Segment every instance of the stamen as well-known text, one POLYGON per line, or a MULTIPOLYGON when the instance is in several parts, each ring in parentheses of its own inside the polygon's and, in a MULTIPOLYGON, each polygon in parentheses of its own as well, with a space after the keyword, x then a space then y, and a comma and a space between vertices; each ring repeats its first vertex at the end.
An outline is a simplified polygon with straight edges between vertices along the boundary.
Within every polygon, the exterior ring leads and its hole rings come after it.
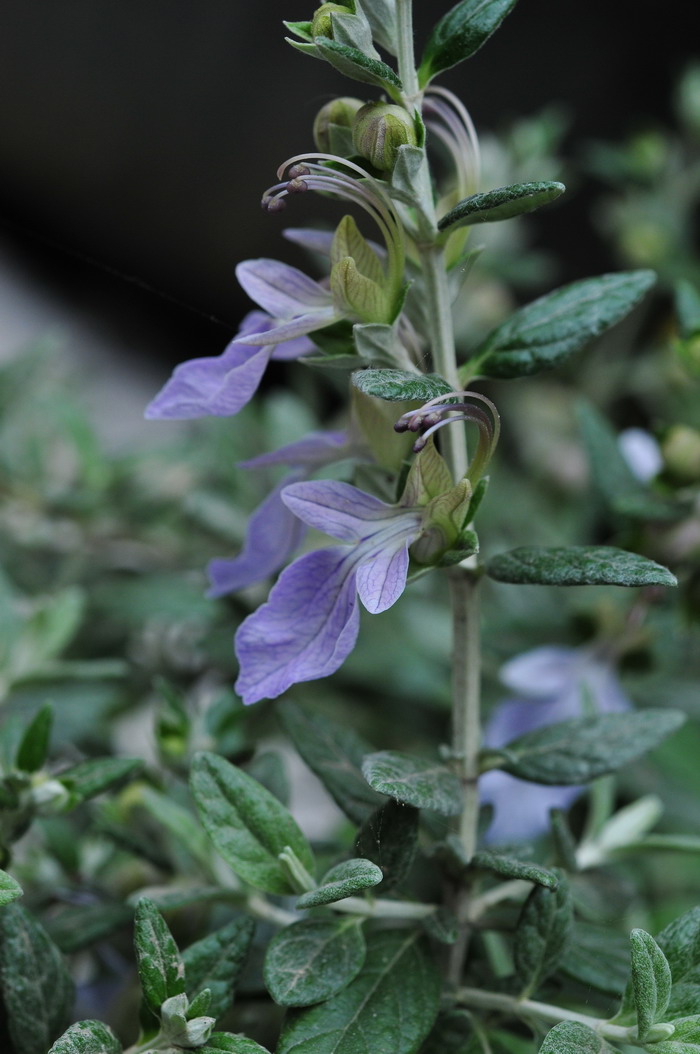
POLYGON ((496 407, 488 398, 477 392, 466 391, 447 393, 434 398, 416 410, 408 411, 399 418, 394 427, 397 432, 420 432, 421 434, 414 444, 413 451, 418 454, 425 446, 429 438, 443 426, 457 422, 476 424, 479 430, 479 438, 475 454, 470 462, 466 477, 474 482, 481 477, 493 453, 500 434, 500 418, 496 407))

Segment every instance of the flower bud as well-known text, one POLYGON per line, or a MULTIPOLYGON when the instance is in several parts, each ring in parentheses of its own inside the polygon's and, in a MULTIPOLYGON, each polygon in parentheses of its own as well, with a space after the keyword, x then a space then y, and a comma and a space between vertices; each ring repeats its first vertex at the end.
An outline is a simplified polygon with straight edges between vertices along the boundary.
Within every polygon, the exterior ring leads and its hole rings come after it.
POLYGON ((318 150, 323 153, 338 153, 333 147, 331 137, 331 125, 340 128, 351 129, 355 115, 362 108, 363 104, 361 100, 351 97, 341 97, 332 100, 321 108, 314 121, 313 128, 314 141, 318 150))
POLYGON ((342 4, 329 2, 323 4, 315 11, 312 19, 311 34, 313 37, 322 36, 333 39, 332 13, 341 13, 346 14, 350 13, 348 8, 342 4))
POLYGON ((403 144, 417 145, 417 137, 413 117, 399 105, 377 102, 371 102, 362 107, 357 113, 353 126, 353 142, 358 153, 380 171, 389 171, 393 169, 396 160, 398 148, 403 144))
POLYGON ((662 452, 667 470, 681 483, 690 484, 700 482, 700 432, 685 424, 678 424, 671 427, 664 439, 662 445, 662 452))

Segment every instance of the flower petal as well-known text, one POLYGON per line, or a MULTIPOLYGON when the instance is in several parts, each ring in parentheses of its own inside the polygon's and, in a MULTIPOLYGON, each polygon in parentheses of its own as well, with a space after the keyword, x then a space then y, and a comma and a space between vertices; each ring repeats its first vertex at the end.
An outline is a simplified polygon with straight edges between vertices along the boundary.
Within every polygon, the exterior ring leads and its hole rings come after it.
POLYGON ((190 419, 208 415, 219 416, 234 415, 247 404, 257 389, 271 355, 271 348, 256 348, 234 342, 230 343, 220 356, 189 360, 176 367, 170 379, 148 406, 145 412, 146 419, 190 419))
POLYGON ((567 786, 546 786, 523 781, 497 770, 493 770, 484 774, 479 781, 480 796, 483 803, 493 805, 494 817, 485 837, 486 843, 497 844, 517 843, 530 840, 546 833, 549 828, 549 815, 551 808, 568 809, 582 792, 583 787, 567 786))
MULTIPOLYGON (((257 333, 246 337, 235 338, 236 342, 254 345, 281 345, 295 340, 304 335, 326 327, 342 317, 333 306, 329 305, 316 311, 298 315, 289 320, 284 320, 266 331, 257 333)), ((277 357, 284 358, 283 353, 277 357)))
POLYGON ((276 260, 263 258, 241 262, 236 269, 237 279, 247 294, 261 307, 271 315, 278 318, 291 318, 297 315, 327 307, 331 300, 329 291, 298 269, 276 260))
POLYGON ((356 587, 361 600, 368 611, 374 614, 382 612, 394 604, 404 591, 409 563, 408 547, 410 543, 405 537, 398 537, 395 542, 395 548, 391 549, 388 545, 383 547, 370 559, 362 563, 357 572, 356 587))
POLYGON ((239 463, 239 467, 250 468, 263 466, 282 465, 303 466, 312 469, 353 455, 357 451, 346 430, 334 432, 314 432, 301 439, 276 450, 239 463))
POLYGON ((211 584, 206 596, 217 597, 242 589, 271 575, 283 567, 300 545, 305 529, 297 517, 285 506, 280 497, 281 490, 295 478, 296 474, 281 481, 271 492, 250 518, 243 549, 235 559, 214 559, 208 564, 207 572, 211 584))
POLYGON ((384 526, 406 516, 406 510, 389 505, 351 485, 334 480, 319 480, 292 484, 282 493, 282 500, 304 522, 334 537, 347 542, 360 541, 374 534, 384 526))
POLYGON ((580 651, 571 647, 555 646, 543 646, 518 655, 500 668, 500 679, 507 688, 521 695, 538 699, 558 694, 570 687, 580 656, 580 651))
POLYGON ((235 687, 246 704, 278 696, 293 684, 327 676, 340 666, 354 646, 359 626, 359 613, 355 592, 355 561, 353 552, 342 546, 309 553, 297 560, 284 571, 270 593, 269 600, 243 622, 236 635, 236 650, 240 665, 240 673, 235 687))

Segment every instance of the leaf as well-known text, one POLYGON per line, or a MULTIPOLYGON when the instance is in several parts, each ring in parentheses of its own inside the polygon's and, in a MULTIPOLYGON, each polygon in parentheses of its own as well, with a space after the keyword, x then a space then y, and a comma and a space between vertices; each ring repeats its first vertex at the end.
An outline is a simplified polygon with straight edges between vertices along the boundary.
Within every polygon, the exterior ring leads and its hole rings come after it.
POLYGON ((135 914, 134 944, 137 960, 139 977, 145 1001, 150 1009, 156 1014, 167 999, 185 992, 185 982, 184 967, 177 946, 163 917, 153 903, 146 898, 142 898, 138 903, 135 914))
POLYGON ((387 930, 374 933, 368 938, 367 955, 362 972, 346 987, 323 1004, 288 1015, 275 1054, 292 1054, 296 1051, 305 1054, 357 1054, 358 1050, 380 1052, 384 1054, 413 1054, 431 1029, 439 1007, 441 980, 418 931, 387 930))
POLYGON ((171 797, 148 787, 141 789, 141 800, 148 813, 166 828, 181 847, 208 870, 212 863, 210 844, 195 816, 171 797))
POLYGON ((49 704, 45 704, 36 714, 26 729, 18 748, 15 761, 16 768, 24 772, 32 773, 38 771, 45 763, 48 751, 53 721, 53 707, 49 704))
POLYGON ((408 875, 416 854, 418 834, 419 811, 413 807, 391 799, 367 819, 358 833, 355 843, 355 852, 362 857, 370 860, 380 868, 383 876, 382 893, 398 887, 408 875))
POLYGON ((677 580, 671 572, 655 562, 637 554, 606 546, 569 546, 552 548, 536 547, 522 547, 494 556, 487 564, 486 573, 495 580, 509 583, 569 586, 592 585, 614 585, 628 587, 638 587, 654 585, 677 586, 677 580))
POLYGON ((72 982, 61 954, 42 926, 17 904, 9 904, 0 911, 0 980, 8 1030, 14 1047, 14 1054, 45 1054, 55 1037, 65 1026, 73 1003, 74 993, 72 982))
POLYGON ((394 70, 382 61, 369 57, 359 50, 326 37, 319 36, 314 38, 314 45, 318 53, 341 73, 349 78, 360 82, 382 87, 395 99, 403 89, 402 83, 394 70))
POLYGON ((322 715, 306 710, 294 703, 286 702, 277 709, 278 717, 303 760, 321 781, 338 805, 353 822, 362 823, 384 800, 369 787, 361 772, 362 759, 372 750, 354 731, 344 728, 322 715))
POLYGON ((218 1054, 222 1051, 234 1054, 269 1054, 268 1050, 244 1034, 220 1033, 212 1033, 204 1047, 199 1048, 199 1054, 218 1054))
POLYGON ((586 1025, 576 1022, 566 1021, 556 1025, 548 1032, 538 1054, 613 1054, 612 1048, 606 1043, 604 1039, 586 1025))
POLYGON ((480 48, 498 27, 515 5, 516 0, 461 0, 434 27, 426 44, 418 72, 420 87, 424 87, 434 76, 468 58, 480 48))
POLYGON ((84 1020, 72 1024, 67 1030, 51 1047, 48 1054, 122 1054, 122 1044, 109 1027, 101 1022, 93 1020, 84 1020))
POLYGON ((550 785, 578 785, 614 771, 654 747, 683 724, 686 715, 674 710, 649 709, 630 713, 604 714, 567 721, 539 728, 516 739, 499 752, 504 759, 503 769, 518 778, 550 785))
POLYGON ((399 801, 417 808, 431 809, 445 815, 458 815, 462 807, 462 788, 459 778, 446 767, 429 760, 398 752, 382 751, 365 757, 362 767, 363 774, 372 788, 399 801))
POLYGON ((636 305, 655 280, 654 272, 642 270, 609 274, 572 283, 538 299, 518 310, 490 334, 465 369, 471 378, 477 373, 490 377, 505 379, 529 375, 560 365, 594 338, 619 321, 636 305))
POLYGON ((405 402, 414 401, 423 403, 439 396, 450 394, 452 390, 448 382, 436 374, 423 375, 395 369, 368 369, 354 372, 351 378, 353 385, 366 394, 389 401, 405 402))
POLYGON ((504 877, 529 881, 549 889, 556 889, 558 884, 558 877, 553 871, 501 854, 488 850, 482 850, 475 853, 471 860, 471 866, 479 870, 486 870, 504 877))
POLYGON ((202 989, 210 989, 211 1001, 208 1013, 215 1018, 221 1017, 228 1009, 233 999, 235 987, 247 959, 255 928, 254 919, 242 917, 231 922, 188 947, 182 954, 185 971, 187 993, 191 999, 202 989))
POLYGON ((656 941, 663 952, 670 966, 674 986, 683 981, 693 981, 700 982, 700 907, 694 907, 671 923, 656 937, 656 941))
POLYGON ((140 759, 100 758, 85 761, 57 775, 56 779, 70 792, 72 805, 79 804, 115 786, 135 773, 141 768, 143 763, 140 759))
POLYGON ((638 1038, 643 1043, 649 1035, 652 1025, 661 1020, 668 1006, 672 983, 670 967, 663 952, 652 936, 641 929, 635 929, 630 933, 632 985, 637 1016, 638 1038))
POLYGON ((82 949, 105 938, 121 927, 133 922, 133 909, 122 903, 103 902, 75 907, 63 907, 58 914, 52 915, 47 924, 48 933, 63 953, 71 953, 82 949))
POLYGON ((575 922, 572 934, 572 938, 560 966, 563 972, 585 985, 589 985, 603 992, 618 996, 623 992, 628 981, 630 956, 628 940, 607 927, 584 922, 575 922))
POLYGON ((561 182, 544 182, 540 181, 512 185, 473 195, 461 201, 438 221, 438 229, 442 232, 452 233, 456 229, 482 223, 504 220, 532 211, 557 199, 567 189, 561 182))
POLYGON ((675 292, 675 307, 679 322, 681 337, 687 340, 691 339, 700 332, 700 294, 688 279, 681 279, 676 283, 675 292))
POLYGON ((538 988, 542 982, 556 970, 566 950, 570 937, 573 918, 573 908, 568 882, 564 873, 558 872, 559 884, 554 891, 541 886, 535 886, 523 906, 515 933, 513 954, 517 979, 522 988, 521 997, 526 997, 538 988))
POLYGON ((287 809, 271 794, 251 777, 215 754, 202 752, 196 755, 191 768, 191 787, 202 822, 219 854, 243 880, 268 893, 288 894, 296 892, 290 883, 287 871, 279 859, 279 854, 288 846, 308 871, 313 870, 313 857, 307 841, 287 809))
POLYGON ((297 902, 297 908, 301 910, 336 902, 350 896, 359 891, 375 886, 383 880, 383 873, 374 863, 365 859, 352 859, 339 864, 330 870, 324 877, 319 887, 301 896, 297 902))
POLYGON ((346 987, 357 975, 362 968, 365 958, 365 940, 358 920, 353 918, 332 919, 312 918, 295 923, 276 934, 267 947, 263 971, 264 980, 274 1000, 282 1006, 306 1006, 328 999, 346 987))
POLYGON ((15 900, 23 895, 23 889, 16 880, 3 870, 0 870, 0 907, 1 907, 15 900))

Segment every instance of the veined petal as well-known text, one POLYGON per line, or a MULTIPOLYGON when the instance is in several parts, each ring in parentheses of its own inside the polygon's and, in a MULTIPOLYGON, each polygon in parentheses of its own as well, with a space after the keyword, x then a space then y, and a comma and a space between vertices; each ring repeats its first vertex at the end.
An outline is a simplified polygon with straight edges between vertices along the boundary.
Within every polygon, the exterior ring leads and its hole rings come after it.
MULTIPOLYGON (((236 337, 241 344, 244 337, 267 332, 277 326, 277 319, 262 311, 255 310, 248 313, 243 320, 236 337)), ((302 336, 294 339, 283 341, 272 348, 272 359, 284 361, 295 360, 315 350, 314 344, 306 337, 302 336)))
POLYGON ((283 572, 270 594, 269 600, 243 622, 236 635, 235 645, 240 665, 240 673, 235 687, 246 705, 267 698, 275 698, 295 683, 327 676, 338 668, 353 648, 358 633, 359 619, 355 588, 356 561, 352 550, 342 546, 312 552, 298 559, 283 572))
POLYGON ((303 438, 276 450, 239 463, 239 467, 250 468, 277 465, 287 465, 314 468, 351 456, 356 452, 355 445, 351 443, 349 434, 346 430, 333 432, 314 432, 303 438))
POLYGON ((383 525, 393 523, 406 515, 406 510, 389 505, 349 484, 331 480, 320 480, 292 484, 283 491, 282 500, 304 522, 342 541, 357 542, 377 533, 383 525))
MULTIPOLYGON (((382 612, 394 604, 404 591, 409 563, 408 549, 410 542, 405 536, 395 538, 393 547, 388 543, 360 565, 357 572, 356 585, 361 601, 369 612, 375 614, 382 612)), ((417 525, 414 533, 418 534, 419 526, 417 525)))
POLYGON ((283 320, 265 332, 260 332, 247 337, 235 338, 236 342, 255 345, 279 345, 328 326, 342 317, 332 305, 301 315, 289 320, 283 320))
POLYGON ((327 306, 330 300, 330 294, 325 288, 298 269, 273 259, 262 258, 241 262, 236 269, 237 279, 247 294, 261 307, 271 315, 278 318, 288 318, 327 306))
POLYGON ((268 347, 259 348, 238 344, 234 339, 220 356, 189 360, 176 367, 170 379, 147 407, 145 413, 146 419, 187 419, 210 415, 217 416, 234 415, 246 405, 256 391, 271 356, 272 349, 268 347))
POLYGON ((242 589, 271 575, 283 567, 299 546, 306 528, 281 500, 280 495, 282 489, 297 477, 296 473, 287 477, 278 484, 252 515, 249 522, 244 545, 240 555, 233 559, 214 559, 208 564, 207 572, 211 584, 206 596, 217 597, 242 589))

